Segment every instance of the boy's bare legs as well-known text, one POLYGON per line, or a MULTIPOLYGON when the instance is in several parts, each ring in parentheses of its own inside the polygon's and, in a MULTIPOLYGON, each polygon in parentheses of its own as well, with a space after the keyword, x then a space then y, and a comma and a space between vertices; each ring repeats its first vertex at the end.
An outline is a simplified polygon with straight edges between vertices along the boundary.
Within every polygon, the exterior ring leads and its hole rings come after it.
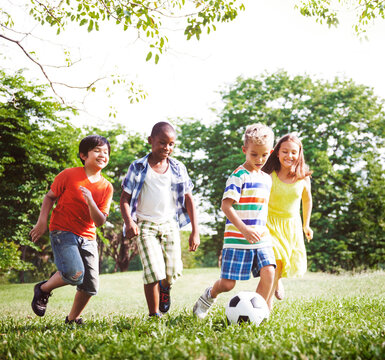
POLYGON ((231 291, 235 286, 236 282, 236 280, 226 279, 221 278, 215 282, 211 290, 211 296, 212 298, 216 298, 220 293, 231 291))
MULTIPOLYGON (((152 314, 159 313, 159 282, 154 282, 156 283, 144 284, 144 290, 147 303, 149 311, 149 314, 152 314)), ((162 284, 163 286, 163 281, 162 284)))
POLYGON ((68 316, 68 320, 70 321, 75 320, 79 318, 82 312, 92 296, 92 295, 80 290, 77 290, 72 307, 72 308, 68 316))
POLYGON ((272 291, 274 282, 275 273, 275 269, 273 265, 267 265, 269 266, 264 266, 260 271, 260 280, 256 290, 256 292, 262 296, 266 301, 269 308, 269 310, 271 310, 271 306, 270 308, 268 301, 272 291))
POLYGON ((69 284, 67 283, 63 280, 59 271, 57 271, 54 275, 47 280, 47 282, 46 282, 40 286, 40 288, 43 292, 48 293, 49 293, 56 288, 61 287, 69 284))

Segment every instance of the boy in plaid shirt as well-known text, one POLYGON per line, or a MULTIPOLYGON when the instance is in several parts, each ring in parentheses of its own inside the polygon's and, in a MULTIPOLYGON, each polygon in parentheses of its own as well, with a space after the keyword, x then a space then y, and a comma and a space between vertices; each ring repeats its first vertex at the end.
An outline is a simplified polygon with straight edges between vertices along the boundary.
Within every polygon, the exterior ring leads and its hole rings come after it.
POLYGON ((144 290, 150 316, 160 316, 168 311, 171 303, 170 296, 170 288, 173 283, 181 274, 183 266, 181 256, 181 250, 179 228, 191 222, 192 230, 189 239, 189 251, 195 251, 200 243, 196 212, 191 191, 193 186, 186 169, 182 163, 170 157, 175 145, 176 133, 173 127, 168 122, 160 122, 155 124, 148 139, 152 149, 148 155, 132 163, 122 184, 122 193, 120 203, 121 211, 125 226, 125 236, 130 239, 136 236, 137 245, 143 268, 144 290))

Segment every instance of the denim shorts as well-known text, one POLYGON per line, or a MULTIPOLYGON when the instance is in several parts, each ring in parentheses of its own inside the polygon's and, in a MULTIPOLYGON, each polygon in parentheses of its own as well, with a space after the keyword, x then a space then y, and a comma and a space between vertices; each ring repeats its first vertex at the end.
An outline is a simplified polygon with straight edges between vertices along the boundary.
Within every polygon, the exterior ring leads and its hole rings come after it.
POLYGON ((221 278, 235 280, 246 280, 250 279, 250 274, 252 273, 254 277, 258 277, 262 268, 269 265, 276 267, 274 252, 272 246, 255 249, 246 249, 224 248, 222 251, 222 255, 221 278))
POLYGON ((71 232, 55 230, 50 232, 51 244, 54 256, 54 260, 58 270, 61 274, 62 279, 67 283, 73 285, 77 285, 77 289, 85 292, 91 295, 96 295, 99 287, 99 269, 98 246, 96 240, 92 240, 86 239, 71 232))

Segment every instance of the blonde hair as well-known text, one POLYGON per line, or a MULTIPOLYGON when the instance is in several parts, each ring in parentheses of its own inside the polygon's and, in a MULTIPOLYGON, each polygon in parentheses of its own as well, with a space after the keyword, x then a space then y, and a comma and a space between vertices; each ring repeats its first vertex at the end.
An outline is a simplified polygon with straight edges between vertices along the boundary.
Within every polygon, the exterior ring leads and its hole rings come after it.
POLYGON ((251 142, 257 145, 270 145, 272 149, 273 148, 274 142, 274 134, 270 127, 260 123, 255 123, 257 124, 248 125, 245 132, 244 137, 244 146, 246 147, 249 142, 251 142))

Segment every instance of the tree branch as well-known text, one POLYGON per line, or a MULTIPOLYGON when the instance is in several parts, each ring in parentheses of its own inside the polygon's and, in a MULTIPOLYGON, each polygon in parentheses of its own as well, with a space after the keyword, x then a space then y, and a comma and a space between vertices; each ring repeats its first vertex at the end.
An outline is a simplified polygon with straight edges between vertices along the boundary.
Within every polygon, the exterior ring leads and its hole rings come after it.
POLYGON ((53 85, 53 83, 50 79, 45 71, 44 67, 30 55, 28 51, 26 51, 24 47, 21 45, 20 41, 9 38, 4 35, 0 34, 0 37, 17 45, 31 61, 37 65, 40 69, 44 76, 47 80, 52 90, 57 97, 61 100, 63 104, 65 103, 64 99, 57 93, 53 85))

